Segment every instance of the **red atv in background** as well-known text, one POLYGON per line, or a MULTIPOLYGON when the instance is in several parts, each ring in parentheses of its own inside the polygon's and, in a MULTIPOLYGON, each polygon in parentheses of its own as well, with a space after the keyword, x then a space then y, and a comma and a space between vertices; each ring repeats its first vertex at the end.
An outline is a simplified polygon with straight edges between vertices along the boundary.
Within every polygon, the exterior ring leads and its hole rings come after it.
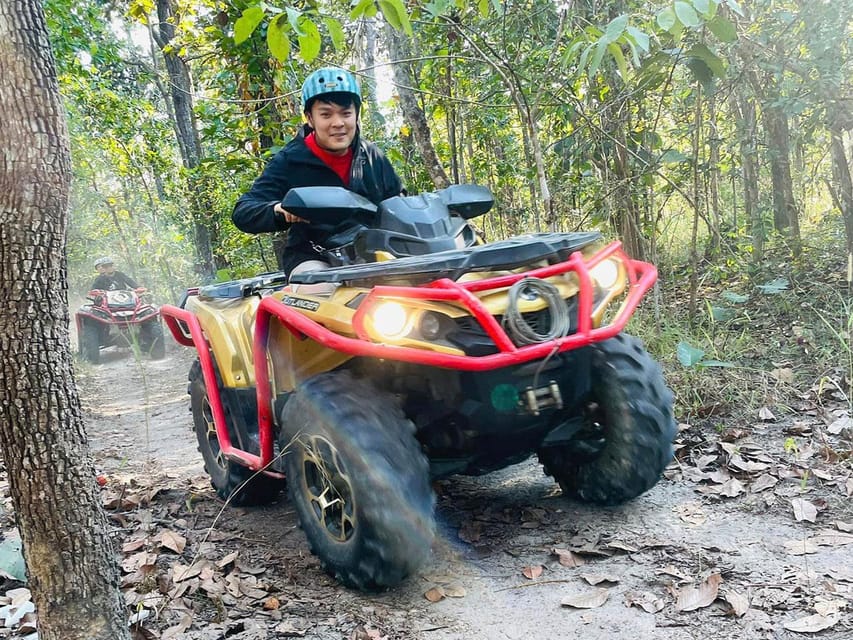
POLYGON ((143 299, 141 294, 133 290, 117 290, 111 291, 94 289, 89 291, 86 297, 91 302, 82 306, 75 315, 78 337, 78 351, 83 359, 96 364, 100 362, 100 349, 111 346, 120 346, 127 347, 137 344, 142 352, 149 355, 152 359, 161 359, 165 357, 165 346, 159 308, 143 299))

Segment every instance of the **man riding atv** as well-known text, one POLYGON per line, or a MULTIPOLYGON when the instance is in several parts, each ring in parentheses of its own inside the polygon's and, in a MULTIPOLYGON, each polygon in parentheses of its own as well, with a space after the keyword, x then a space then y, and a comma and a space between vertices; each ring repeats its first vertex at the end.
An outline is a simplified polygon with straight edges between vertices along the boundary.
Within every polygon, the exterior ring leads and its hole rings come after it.
MULTIPOLYGON (((284 209, 280 202, 291 188, 311 186, 344 187, 367 198, 375 204, 402 193, 401 181, 388 160, 376 145, 361 138, 358 119, 362 100, 358 82, 353 74, 341 68, 326 67, 309 74, 302 87, 303 112, 307 122, 298 133, 269 163, 247 193, 238 200, 232 215, 235 225, 244 232, 255 233, 289 230, 282 270, 287 274, 315 271, 329 266, 322 256, 334 229, 334 225, 312 224, 284 209)), ((320 293, 324 285, 297 285, 303 293, 320 293)))
POLYGON ((116 270, 112 257, 103 256, 95 260, 94 265, 99 274, 92 283, 91 290, 103 290, 107 291, 124 290, 132 290, 138 294, 144 293, 147 289, 139 285, 135 280, 125 273, 116 270))

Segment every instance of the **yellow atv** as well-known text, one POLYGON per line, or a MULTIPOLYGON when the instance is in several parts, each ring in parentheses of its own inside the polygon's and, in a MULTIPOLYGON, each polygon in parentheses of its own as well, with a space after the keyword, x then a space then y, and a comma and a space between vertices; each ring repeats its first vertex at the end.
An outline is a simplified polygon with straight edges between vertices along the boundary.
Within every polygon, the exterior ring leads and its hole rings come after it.
POLYGON ((348 585, 368 590, 392 586, 419 568, 428 556, 435 536, 431 479, 452 474, 484 474, 535 455, 571 499, 616 505, 651 489, 672 457, 675 428, 670 394, 659 367, 637 340, 621 332, 640 300, 657 278, 654 266, 628 258, 616 243, 603 247, 598 233, 544 233, 481 245, 468 220, 489 210, 494 200, 487 188, 459 184, 436 193, 390 198, 378 206, 345 189, 320 187, 294 189, 283 199, 284 208, 314 224, 331 225, 344 218, 357 221, 340 231, 325 256, 333 268, 295 275, 271 274, 193 289, 180 307, 165 306, 160 310, 177 342, 197 347, 199 358, 190 371, 189 391, 200 450, 218 495, 240 504, 271 502, 287 480, 289 494, 312 549, 326 570, 348 585), (324 295, 299 293, 302 285, 328 284, 324 295))

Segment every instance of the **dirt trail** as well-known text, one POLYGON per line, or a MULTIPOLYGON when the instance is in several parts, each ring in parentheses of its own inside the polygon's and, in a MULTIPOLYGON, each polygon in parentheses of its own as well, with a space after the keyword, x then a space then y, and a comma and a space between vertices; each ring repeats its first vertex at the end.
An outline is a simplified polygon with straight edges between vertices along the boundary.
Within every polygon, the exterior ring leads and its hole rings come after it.
POLYGON ((262 567, 262 593, 275 594, 277 607, 266 609, 264 597, 223 599, 217 607, 198 590, 189 618, 164 608, 149 628, 173 630, 170 637, 202 640, 300 637, 326 639, 484 640, 576 637, 678 640, 716 638, 803 638, 783 625, 800 620, 803 628, 828 627, 816 637, 836 640, 853 637, 853 546, 850 467, 827 456, 826 448, 844 449, 839 437, 826 435, 825 421, 814 412, 800 416, 795 454, 785 449, 787 422, 743 425, 750 435, 721 444, 721 433, 692 426, 681 434, 680 460, 655 489, 624 507, 593 508, 566 500, 534 460, 482 478, 455 478, 437 483, 440 535, 431 564, 391 593, 367 595, 343 589, 322 573, 296 524, 294 513, 284 497, 267 509, 227 509, 208 534, 221 506, 207 487, 192 432, 185 378, 194 355, 171 343, 165 361, 136 363, 130 352, 105 353, 101 366, 81 365, 77 374, 97 468, 113 477, 145 479, 163 473, 165 486, 152 510, 188 538, 187 550, 174 561, 189 564, 201 546, 214 542, 220 555, 236 549, 247 563, 262 567), (582 596, 590 609, 562 606, 564 599, 582 596), (432 604, 424 595, 433 588, 447 596, 432 604), (809 554, 795 556, 797 541, 808 548, 809 554), (735 616, 732 610, 744 606, 747 613, 735 616), (562 557, 565 567, 551 551, 563 550, 562 557), (796 520, 794 504, 806 518, 796 520), (179 618, 189 626, 178 629, 179 618))

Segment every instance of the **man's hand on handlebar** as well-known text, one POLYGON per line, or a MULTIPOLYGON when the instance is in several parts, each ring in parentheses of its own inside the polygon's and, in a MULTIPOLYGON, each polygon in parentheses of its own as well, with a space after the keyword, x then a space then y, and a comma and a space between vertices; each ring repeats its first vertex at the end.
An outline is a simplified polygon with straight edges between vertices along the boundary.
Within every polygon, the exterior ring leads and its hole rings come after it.
POLYGON ((279 214, 283 216, 286 222, 291 223, 308 223, 308 221, 296 215, 291 213, 283 208, 279 202, 274 205, 274 211, 279 214))
POLYGON ((134 291, 137 295, 140 295, 147 292, 148 290, 146 287, 142 286, 135 288, 134 291))

